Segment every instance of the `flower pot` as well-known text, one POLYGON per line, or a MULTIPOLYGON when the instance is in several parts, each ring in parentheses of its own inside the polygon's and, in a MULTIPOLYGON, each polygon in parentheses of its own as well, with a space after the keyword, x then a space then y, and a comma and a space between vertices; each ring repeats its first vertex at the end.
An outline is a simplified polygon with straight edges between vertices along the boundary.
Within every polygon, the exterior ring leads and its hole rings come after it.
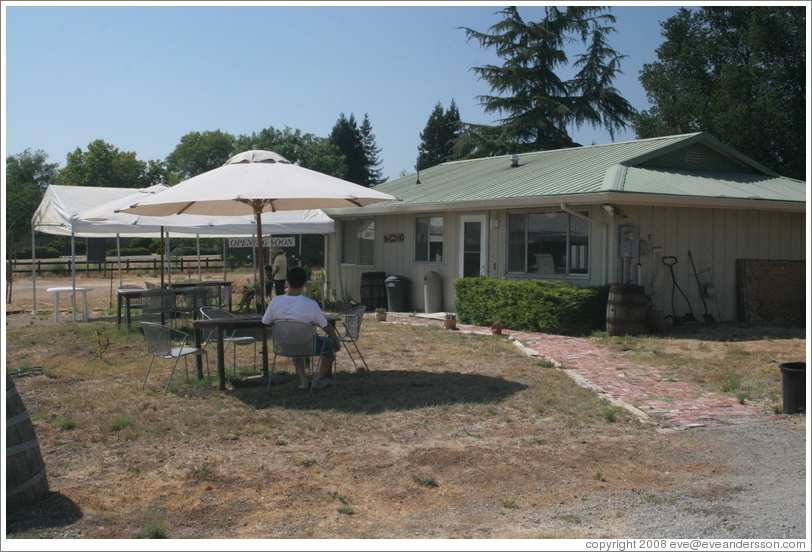
POLYGON ((445 319, 444 322, 445 328, 451 330, 455 330, 456 328, 456 319, 445 319))
POLYGON ((386 321, 387 317, 387 313, 385 312, 376 312, 376 317, 378 321, 386 321))
POLYGON ((493 325, 492 324, 491 329, 493 335, 502 335, 502 331, 503 327, 500 325, 493 325))

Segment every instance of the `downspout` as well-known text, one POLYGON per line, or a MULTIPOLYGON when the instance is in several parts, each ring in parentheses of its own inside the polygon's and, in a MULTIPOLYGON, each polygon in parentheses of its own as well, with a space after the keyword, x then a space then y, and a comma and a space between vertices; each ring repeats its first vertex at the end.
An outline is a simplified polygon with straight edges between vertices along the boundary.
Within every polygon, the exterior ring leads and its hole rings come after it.
POLYGON ((564 203, 560 202, 560 209, 565 212, 572 215, 603 227, 603 238, 604 243, 603 248, 603 254, 606 256, 602 262, 603 274, 602 280, 604 283, 608 282, 609 269, 608 265, 609 233, 609 224, 597 219, 588 216, 573 210, 564 203))

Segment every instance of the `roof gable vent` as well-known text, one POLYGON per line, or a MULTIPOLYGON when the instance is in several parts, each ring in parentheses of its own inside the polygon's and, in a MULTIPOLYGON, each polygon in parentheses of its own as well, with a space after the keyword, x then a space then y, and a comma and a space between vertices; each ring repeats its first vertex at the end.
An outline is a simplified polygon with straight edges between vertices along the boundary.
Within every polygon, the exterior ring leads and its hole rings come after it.
POLYGON ((684 159, 686 163, 699 163, 701 159, 700 158, 700 152, 696 151, 686 151, 684 159))

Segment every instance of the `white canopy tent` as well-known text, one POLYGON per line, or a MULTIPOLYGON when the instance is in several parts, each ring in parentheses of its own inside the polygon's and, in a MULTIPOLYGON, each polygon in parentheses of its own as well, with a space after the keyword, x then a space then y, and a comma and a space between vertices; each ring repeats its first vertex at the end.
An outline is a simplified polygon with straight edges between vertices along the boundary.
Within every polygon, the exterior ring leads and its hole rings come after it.
MULTIPOLYGON (((254 236, 256 231, 255 218, 247 215, 237 216, 175 215, 167 217, 154 217, 115 212, 118 208, 129 205, 141 198, 167 190, 168 186, 158 185, 142 189, 50 185, 47 189, 41 202, 32 219, 32 263, 35 263, 35 232, 71 236, 72 282, 75 288, 75 238, 157 237, 175 235, 203 235, 209 238, 221 238, 241 236, 254 236)), ((303 211, 290 211, 262 214, 263 230, 268 234, 329 234, 335 232, 335 222, 320 210, 314 209, 303 211)), ((32 270, 34 285, 34 310, 36 313, 36 271, 32 270)))

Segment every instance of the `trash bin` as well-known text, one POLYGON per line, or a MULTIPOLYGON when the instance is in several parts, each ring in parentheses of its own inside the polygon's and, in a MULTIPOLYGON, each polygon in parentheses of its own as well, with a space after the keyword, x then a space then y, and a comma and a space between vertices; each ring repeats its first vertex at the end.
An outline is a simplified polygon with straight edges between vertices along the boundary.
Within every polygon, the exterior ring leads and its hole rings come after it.
POLYGON ((407 312, 411 310, 410 303, 410 282, 408 278, 401 276, 389 276, 385 281, 388 304, 388 311, 393 312, 407 312))
POLYGON ((805 412, 805 382, 806 362, 790 362, 780 364, 780 368, 782 372, 783 406, 784 412, 788 414, 795 414, 801 411, 805 412))
POLYGON ((424 313, 433 313, 440 312, 443 310, 442 291, 442 276, 434 271, 430 271, 424 278, 424 313))

